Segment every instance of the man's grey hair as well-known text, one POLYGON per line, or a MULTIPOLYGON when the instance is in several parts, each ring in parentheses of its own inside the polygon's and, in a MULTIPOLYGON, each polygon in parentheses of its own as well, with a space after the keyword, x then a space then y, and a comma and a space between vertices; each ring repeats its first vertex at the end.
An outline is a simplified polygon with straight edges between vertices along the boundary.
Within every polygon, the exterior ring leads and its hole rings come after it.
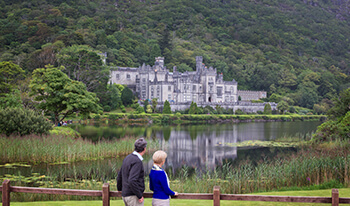
POLYGON ((135 147, 135 151, 140 153, 141 152, 145 150, 143 149, 145 149, 147 145, 147 141, 143 138, 140 138, 136 140, 134 145, 135 147))

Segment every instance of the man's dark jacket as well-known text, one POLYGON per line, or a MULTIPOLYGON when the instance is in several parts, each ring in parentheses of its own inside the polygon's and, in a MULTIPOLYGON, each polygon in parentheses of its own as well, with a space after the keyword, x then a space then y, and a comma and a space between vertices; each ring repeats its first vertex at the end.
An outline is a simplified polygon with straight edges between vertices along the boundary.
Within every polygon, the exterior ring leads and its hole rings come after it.
POLYGON ((137 156, 133 154, 129 154, 123 161, 122 167, 121 168, 118 174, 117 181, 117 187, 118 191, 122 191, 122 196, 125 197, 135 195, 140 199, 142 198, 144 190, 145 190, 144 179, 144 170, 142 162, 137 156))

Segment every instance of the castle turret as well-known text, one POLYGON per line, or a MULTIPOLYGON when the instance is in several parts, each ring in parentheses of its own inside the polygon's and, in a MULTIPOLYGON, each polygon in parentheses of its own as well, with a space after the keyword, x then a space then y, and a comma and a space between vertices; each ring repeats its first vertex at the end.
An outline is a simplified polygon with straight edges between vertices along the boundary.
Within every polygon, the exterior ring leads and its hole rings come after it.
POLYGON ((164 65, 164 57, 156 57, 155 60, 155 65, 158 66, 163 69, 164 65))
POLYGON ((201 56, 196 56, 196 69, 197 73, 201 73, 203 65, 202 62, 203 64, 203 57, 201 56))

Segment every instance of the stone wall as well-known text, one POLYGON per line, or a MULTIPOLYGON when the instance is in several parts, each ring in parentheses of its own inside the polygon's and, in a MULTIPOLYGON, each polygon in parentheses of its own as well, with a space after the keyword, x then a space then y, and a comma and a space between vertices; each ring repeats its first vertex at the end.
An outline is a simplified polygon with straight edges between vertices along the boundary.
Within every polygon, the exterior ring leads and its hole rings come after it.
MULTIPOLYGON (((233 109, 233 111, 235 111, 239 109, 243 111, 244 112, 251 113, 255 113, 259 111, 264 111, 265 104, 267 104, 266 102, 264 103, 258 103, 244 102, 238 101, 240 102, 232 103, 197 103, 197 106, 200 107, 210 106, 215 109, 216 105, 218 105, 225 109, 233 109)), ((171 108, 171 111, 176 111, 188 109, 190 106, 191 102, 187 103, 184 103, 170 104, 171 108)), ((268 103, 271 105, 271 110, 277 110, 277 103, 271 102, 268 103)), ((158 109, 162 109, 164 102, 159 102, 157 106, 158 109)))
POLYGON ((256 100, 263 98, 266 98, 267 96, 267 92, 265 91, 258 91, 242 90, 238 90, 237 94, 241 97, 241 101, 245 101, 256 100))

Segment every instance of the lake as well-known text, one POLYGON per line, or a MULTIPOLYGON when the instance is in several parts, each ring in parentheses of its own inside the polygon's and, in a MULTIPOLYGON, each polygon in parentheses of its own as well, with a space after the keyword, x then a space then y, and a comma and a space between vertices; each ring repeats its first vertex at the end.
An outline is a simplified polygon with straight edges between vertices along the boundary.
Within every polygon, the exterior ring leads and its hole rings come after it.
MULTIPOLYGON (((278 155, 289 155, 296 152, 297 148, 259 147, 255 146, 237 147, 235 143, 258 140, 263 141, 272 141, 294 137, 297 140, 302 140, 311 135, 322 122, 250 122, 245 123, 204 124, 192 125, 162 126, 157 125, 145 126, 112 126, 90 125, 70 125, 75 129, 79 131, 83 137, 96 141, 102 138, 105 139, 122 138, 126 136, 144 137, 158 142, 159 148, 166 151, 168 155, 167 161, 164 166, 168 172, 175 175, 180 170, 185 167, 194 170, 210 170, 221 165, 225 162, 237 165, 248 160, 255 164, 266 159, 272 158, 278 155)), ((6 174, 19 175, 29 177, 33 175, 43 175, 50 176, 60 180, 66 180, 70 178, 79 179, 88 179, 92 178, 105 179, 115 178, 116 174, 122 163, 123 157, 119 157, 89 161, 84 161, 62 165, 56 165, 44 164, 27 167, 17 166, 10 168, 0 167, 0 177, 6 174)), ((147 154, 144 159, 145 171, 150 171, 152 164, 151 154, 147 154)))

